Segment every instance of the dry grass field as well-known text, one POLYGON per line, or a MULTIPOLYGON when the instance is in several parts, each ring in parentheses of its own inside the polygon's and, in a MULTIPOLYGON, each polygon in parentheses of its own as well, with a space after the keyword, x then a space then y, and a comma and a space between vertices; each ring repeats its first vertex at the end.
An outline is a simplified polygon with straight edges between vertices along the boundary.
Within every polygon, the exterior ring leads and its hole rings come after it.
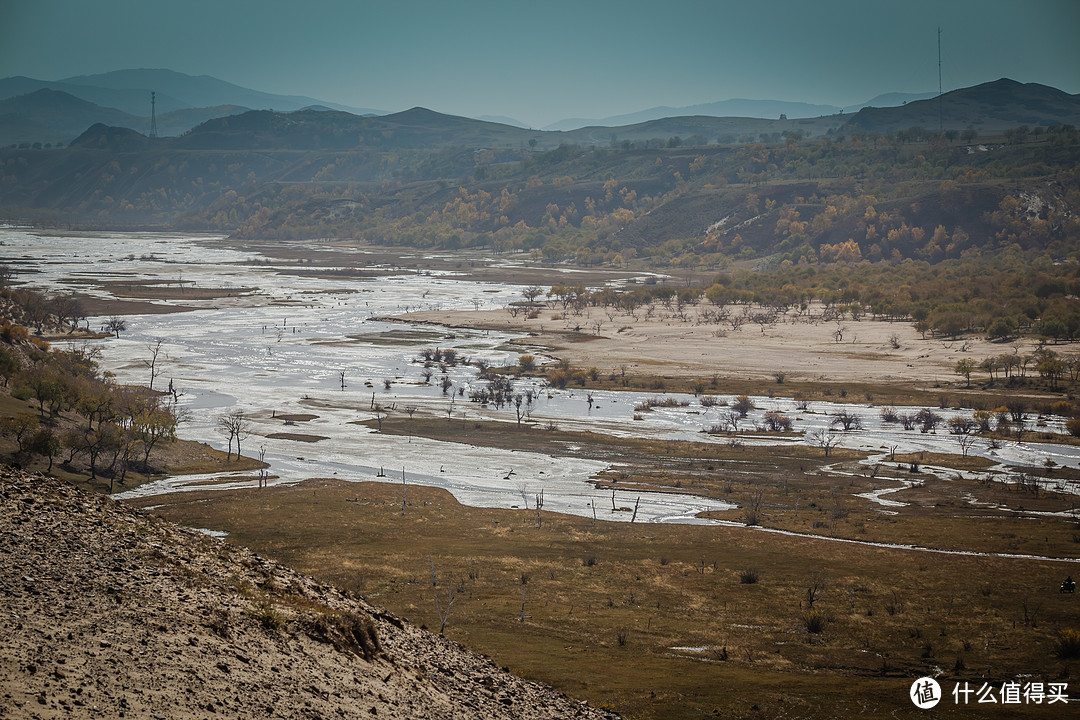
MULTIPOLYGON (((679 526, 605 521, 543 512, 538 527, 535 509, 499 510, 463 507, 441 489, 408 486, 403 510, 400 484, 351 483, 334 479, 261 490, 195 492, 140 501, 173 521, 229 532, 229 540, 357 593, 433 630, 439 630, 516 672, 636 718, 758 717, 902 717, 919 713, 906 696, 912 680, 923 675, 936 675, 947 692, 955 681, 999 683, 1017 679, 1067 682, 1078 661, 1059 634, 1080 628, 1078 596, 1057 593, 1059 583, 1077 564, 1068 562, 903 549, 768 532, 747 526, 679 526)), ((831 496, 818 480, 788 484, 787 494, 805 498, 799 511, 769 509, 776 499, 770 494, 760 524, 832 536, 969 550, 1078 557, 1080 528, 1060 520, 1024 520, 924 508, 893 516, 867 509, 841 513, 810 498, 831 496)), ((979 708, 980 716, 1047 716, 1047 707, 979 708)), ((965 711, 943 703, 935 712, 947 716, 965 711)))

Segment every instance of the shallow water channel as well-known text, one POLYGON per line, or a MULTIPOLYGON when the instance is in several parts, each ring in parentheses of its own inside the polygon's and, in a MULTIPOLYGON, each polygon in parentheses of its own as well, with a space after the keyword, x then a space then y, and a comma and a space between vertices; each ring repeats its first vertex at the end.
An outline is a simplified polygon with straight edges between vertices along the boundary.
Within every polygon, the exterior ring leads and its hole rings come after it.
MULTIPOLYGON (((521 350, 507 345, 512 335, 377 321, 372 318, 418 310, 500 308, 522 298, 520 285, 475 282, 450 275, 378 268, 391 274, 373 278, 298 275, 296 264, 229 247, 221 238, 123 233, 63 236, 0 228, 0 256, 32 286, 109 297, 97 283, 169 282, 175 288, 256 288, 254 293, 208 300, 155 301, 196 309, 180 312, 126 316, 127 331, 101 342, 102 365, 124 383, 148 384, 148 346, 161 337, 164 358, 155 387, 162 389, 172 382, 189 417, 179 435, 225 449, 226 438, 216 430, 218 417, 240 408, 252 419, 254 434, 245 440, 244 453, 252 456, 263 445, 276 483, 293 483, 309 477, 399 481, 444 487, 465 505, 518 508, 543 489, 546 510, 627 521, 640 494, 637 521, 703 522, 696 513, 732 506, 688 495, 619 492, 613 513, 611 496, 587 481, 607 464, 576 456, 572 445, 562 457, 381 434, 355 422, 371 419, 373 401, 402 413, 407 406, 445 417, 515 421, 513 409, 498 411, 468 402, 469 388, 479 383, 474 367, 450 367, 454 388, 447 397, 435 383, 425 384, 417 358, 421 348, 453 348, 462 356, 503 364, 513 363, 521 350), (298 433, 326 438, 314 443, 265 436, 278 433, 298 433), (316 419, 287 426, 277 415, 314 414, 316 419)), ((563 429, 591 429, 612 434, 728 442, 700 432, 720 422, 723 406, 707 408, 691 395, 666 394, 684 405, 654 408, 634 420, 634 407, 657 393, 595 391, 591 408, 583 390, 537 389, 533 423, 555 422, 563 429)), ((943 431, 926 435, 881 422, 879 406, 814 402, 800 410, 791 398, 760 397, 741 427, 753 427, 769 409, 789 414, 797 430, 826 429, 840 408, 859 415, 864 429, 844 434, 841 445, 884 455, 891 451, 959 452, 955 439, 943 431)), ((1080 447, 1010 442, 995 450, 979 439, 971 452, 993 458, 1001 467, 1042 465, 1048 459, 1060 465, 1080 467, 1080 447)), ((160 479, 127 494, 144 495, 205 487, 206 476, 160 479)), ((805 435, 746 438, 746 443, 806 443, 805 435)), ((220 489, 253 483, 216 476, 220 489)), ((867 493, 867 500, 889 506, 886 492, 867 493)), ((318 256, 320 245, 289 244, 318 256)), ((1061 432, 1060 419, 1049 418, 1046 427, 1061 432)), ((355 267, 365 267, 364 253, 356 251, 355 267)), ((946 418, 971 411, 937 411, 946 418)), ((90 318, 91 327, 99 327, 106 318, 90 318)))

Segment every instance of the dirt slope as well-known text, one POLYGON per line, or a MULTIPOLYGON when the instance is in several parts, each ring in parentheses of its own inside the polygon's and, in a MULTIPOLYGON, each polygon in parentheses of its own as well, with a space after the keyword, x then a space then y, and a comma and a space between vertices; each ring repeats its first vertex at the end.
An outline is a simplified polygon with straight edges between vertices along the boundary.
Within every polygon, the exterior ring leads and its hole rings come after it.
POLYGON ((50 479, 0 469, 0 718, 263 718, 614 718, 545 687, 518 679, 445 638, 410 626, 392 615, 252 553, 132 509, 103 496, 92 495, 50 479))

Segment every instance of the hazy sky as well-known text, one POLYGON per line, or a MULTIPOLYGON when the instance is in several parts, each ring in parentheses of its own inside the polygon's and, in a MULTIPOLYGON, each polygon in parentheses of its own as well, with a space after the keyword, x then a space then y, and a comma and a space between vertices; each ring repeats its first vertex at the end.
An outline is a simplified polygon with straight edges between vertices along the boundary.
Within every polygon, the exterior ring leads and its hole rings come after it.
POLYGON ((598 118, 663 105, 676 107, 734 98, 791 100, 840 105, 856 104, 884 92, 937 91, 937 27, 942 29, 943 83, 945 91, 1005 77, 1080 93, 1080 0, 660 0, 377 0, 0 0, 0 76, 24 75, 45 80, 131 68, 166 68, 193 75, 205 74, 261 91, 302 95, 362 107, 396 111, 419 105, 455 115, 506 115, 538 127, 566 117, 598 118))

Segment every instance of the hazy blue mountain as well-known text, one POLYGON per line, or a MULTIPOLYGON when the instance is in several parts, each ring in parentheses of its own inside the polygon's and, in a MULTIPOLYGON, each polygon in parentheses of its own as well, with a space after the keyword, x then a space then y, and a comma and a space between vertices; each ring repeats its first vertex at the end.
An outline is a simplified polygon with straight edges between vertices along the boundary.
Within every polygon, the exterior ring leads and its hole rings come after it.
POLYGON ((7 116, 13 124, 17 118, 22 124, 19 131, 24 132, 34 126, 41 128, 42 136, 35 138, 22 138, 0 134, 0 144, 5 145, 15 142, 69 142, 92 125, 99 123, 111 126, 136 127, 140 119, 115 108, 106 108, 73 96, 67 93, 45 88, 27 94, 0 100, 0 115, 7 116))
POLYGON ((573 118, 560 121, 544 128, 546 130, 560 130, 564 131, 593 126, 620 126, 637 124, 670 117, 697 116, 752 118, 763 119, 779 119, 781 114, 786 115, 788 119, 817 117, 836 114, 842 110, 838 106, 767 100, 731 99, 719 102, 680 107, 660 106, 637 112, 598 119, 573 118))
POLYGON ((863 103, 844 107, 843 111, 845 114, 857 112, 865 107, 874 107, 878 108, 899 107, 907 103, 930 98, 936 97, 937 93, 933 92, 919 93, 901 93, 893 92, 879 95, 863 103))
MULTIPOLYGON (((32 93, 42 89, 64 92, 75 97, 100 106, 117 109, 135 116, 151 116, 151 96, 149 90, 139 89, 117 89, 86 86, 64 82, 38 80, 19 76, 0 79, 0 100, 32 93)), ((156 109, 159 114, 172 111, 193 108, 192 104, 158 91, 156 98, 156 109)))
POLYGON ((525 129, 530 129, 530 126, 516 119, 505 116, 500 116, 484 115, 474 118, 480 121, 502 124, 525 129))
POLYGON ((660 106, 637 112, 598 119, 573 118, 562 120, 543 129, 565 131, 594 126, 610 127, 637 124, 670 117, 695 116, 765 119, 778 120, 782 114, 789 119, 815 118, 842 113, 853 113, 865 107, 896 107, 905 103, 935 96, 935 93, 887 93, 875 97, 867 102, 841 108, 833 105, 770 100, 731 99, 718 102, 681 107, 660 106))
POLYGON ((235 105, 257 109, 272 109, 282 111, 292 111, 315 105, 320 105, 361 115, 386 114, 381 111, 347 106, 303 96, 281 95, 252 90, 208 76, 192 76, 170 70, 160 69, 128 69, 99 74, 67 78, 59 82, 71 85, 118 90, 133 90, 156 91, 160 95, 170 96, 186 103, 186 107, 207 107, 223 105, 235 105))

